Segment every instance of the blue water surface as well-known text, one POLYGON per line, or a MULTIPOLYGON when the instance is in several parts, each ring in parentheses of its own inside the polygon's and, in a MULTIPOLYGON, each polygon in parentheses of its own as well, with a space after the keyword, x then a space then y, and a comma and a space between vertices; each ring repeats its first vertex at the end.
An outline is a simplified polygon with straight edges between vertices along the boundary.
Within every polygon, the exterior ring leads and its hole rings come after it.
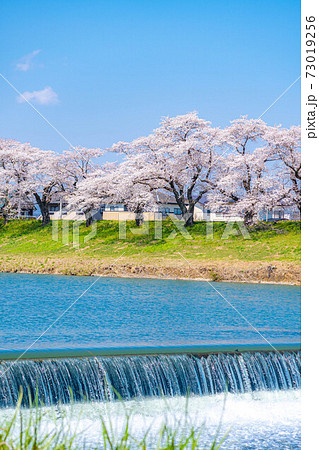
POLYGON ((230 283, 215 283, 211 286, 208 282, 142 279, 80 277, 51 275, 11 274, 0 273, 0 349, 25 349, 44 333, 32 348, 77 348, 138 345, 174 345, 201 344, 266 343, 265 339, 273 343, 300 342, 300 288, 295 286, 230 283))

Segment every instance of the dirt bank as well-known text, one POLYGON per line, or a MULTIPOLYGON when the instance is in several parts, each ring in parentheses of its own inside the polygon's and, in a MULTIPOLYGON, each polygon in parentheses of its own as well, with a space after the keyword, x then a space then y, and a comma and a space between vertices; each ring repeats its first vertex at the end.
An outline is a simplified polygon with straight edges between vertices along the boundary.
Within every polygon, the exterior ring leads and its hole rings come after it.
POLYGON ((0 272, 17 272, 41 274, 86 275, 98 275, 119 277, 142 278, 205 280, 215 281, 246 282, 280 283, 300 285, 301 280, 300 265, 292 262, 278 261, 225 261, 221 260, 200 262, 196 261, 189 261, 189 263, 182 259, 156 259, 144 261, 136 261, 127 257, 118 259, 88 258, 83 257, 77 258, 58 257, 54 256, 37 257, 24 255, 0 255, 0 272))

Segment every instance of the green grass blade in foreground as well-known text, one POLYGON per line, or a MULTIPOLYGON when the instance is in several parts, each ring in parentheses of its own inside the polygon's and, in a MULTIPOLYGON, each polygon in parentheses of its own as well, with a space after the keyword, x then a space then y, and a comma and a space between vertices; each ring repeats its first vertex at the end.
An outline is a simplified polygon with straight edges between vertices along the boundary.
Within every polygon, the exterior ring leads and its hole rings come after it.
MULTIPOLYGON (((57 418, 54 407, 48 408, 39 405, 38 394, 35 392, 35 399, 29 408, 21 409, 23 393, 21 389, 18 404, 11 418, 3 422, 0 432, 0 449, 7 450, 11 449, 22 450, 49 450, 54 449, 61 450, 92 449, 92 443, 87 445, 82 432, 71 431, 68 416, 63 414, 57 418)), ((160 429, 152 434, 152 425, 138 437, 132 428, 132 420, 135 414, 125 409, 125 424, 119 433, 114 432, 114 426, 111 415, 106 423, 104 418, 100 416, 101 433, 96 444, 96 448, 102 444, 104 449, 119 450, 142 449, 169 450, 183 450, 190 449, 195 450, 201 448, 199 444, 203 426, 196 426, 191 423, 187 414, 189 398, 186 398, 186 407, 184 417, 177 419, 170 415, 171 426, 168 422, 169 416, 165 417, 160 429)), ((220 447, 221 442, 217 442, 216 437, 208 448, 215 450, 220 447)), ((120 399, 117 406, 126 408, 125 403, 120 399)))

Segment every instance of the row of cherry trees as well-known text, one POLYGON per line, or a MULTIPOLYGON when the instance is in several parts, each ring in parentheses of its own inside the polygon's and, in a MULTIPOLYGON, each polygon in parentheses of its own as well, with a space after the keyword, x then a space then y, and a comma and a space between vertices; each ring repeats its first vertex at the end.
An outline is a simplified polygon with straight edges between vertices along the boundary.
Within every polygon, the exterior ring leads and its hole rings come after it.
POLYGON ((81 209, 85 214, 89 226, 94 210, 104 203, 124 203, 139 216, 145 210, 155 207, 158 195, 164 193, 174 198, 181 210, 186 226, 193 225, 195 205, 199 202, 205 203, 206 207, 214 211, 243 215, 247 226, 254 222, 259 211, 277 206, 294 206, 301 210, 301 192, 300 127, 285 128, 268 126, 260 119, 254 120, 243 117, 232 122, 227 128, 215 128, 195 113, 164 119, 149 136, 141 137, 130 142, 119 142, 107 150, 78 147, 60 154, 43 150, 12 140, 0 140, 0 210, 6 221, 9 217, 19 216, 21 209, 33 201, 38 204, 44 225, 50 222, 49 204, 55 194, 67 201, 69 209, 81 209), (107 151, 121 153, 123 162, 100 164, 96 162, 107 151))

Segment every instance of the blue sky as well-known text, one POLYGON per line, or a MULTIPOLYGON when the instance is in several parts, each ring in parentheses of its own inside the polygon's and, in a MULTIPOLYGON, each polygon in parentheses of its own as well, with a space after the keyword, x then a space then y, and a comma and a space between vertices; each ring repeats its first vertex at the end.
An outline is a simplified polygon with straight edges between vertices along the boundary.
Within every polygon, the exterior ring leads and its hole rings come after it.
MULTIPOLYGON (((244 0, 216 0, 82 1, 14 1, 2 0, 0 8, 0 29, 1 73, 20 91, 26 94, 42 114, 74 145, 105 148, 120 140, 130 140, 149 133, 156 127, 163 116, 181 114, 197 110, 200 116, 212 122, 214 126, 223 126, 243 114, 256 119, 300 74, 300 1, 244 0)), ((16 93, 0 78, 1 120, 1 137, 17 139, 45 149, 61 151, 68 147, 61 137, 52 129, 24 102, 18 102, 16 93)), ((300 81, 262 118, 269 124, 298 125, 300 121, 300 81)))

